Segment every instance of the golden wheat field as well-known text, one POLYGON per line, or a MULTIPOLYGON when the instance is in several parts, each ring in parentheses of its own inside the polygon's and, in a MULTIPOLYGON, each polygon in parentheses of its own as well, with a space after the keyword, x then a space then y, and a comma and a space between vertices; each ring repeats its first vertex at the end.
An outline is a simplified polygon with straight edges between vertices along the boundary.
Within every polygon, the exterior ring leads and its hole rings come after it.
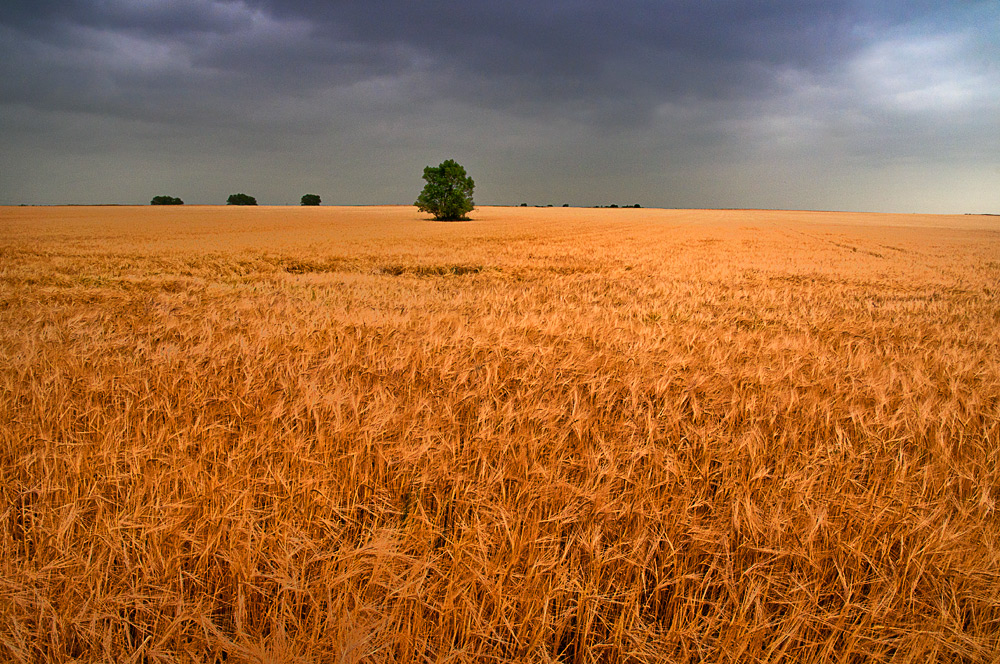
POLYGON ((467 223, 433 223, 410 207, 184 207, 0 208, 0 659, 18 662, 995 662, 1000 641, 1000 218, 798 212, 480 208, 467 223))

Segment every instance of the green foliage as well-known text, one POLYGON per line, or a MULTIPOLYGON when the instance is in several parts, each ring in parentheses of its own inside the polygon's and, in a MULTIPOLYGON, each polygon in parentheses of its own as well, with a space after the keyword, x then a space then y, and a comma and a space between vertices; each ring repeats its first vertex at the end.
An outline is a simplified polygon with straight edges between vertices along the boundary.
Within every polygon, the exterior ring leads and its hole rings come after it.
POLYGON ((165 195, 161 195, 153 197, 150 203, 152 205, 184 205, 183 201, 179 198, 165 195))
POLYGON ((300 206, 319 206, 321 203, 321 199, 319 195, 315 194, 305 194, 301 197, 300 206))
POLYGON ((475 184, 472 178, 468 176, 464 168, 452 159, 443 162, 437 167, 428 166, 424 170, 423 179, 427 182, 415 204, 420 211, 433 214, 435 219, 444 221, 467 220, 466 214, 474 209, 472 197, 475 184))
POLYGON ((231 194, 227 200, 227 205, 249 205, 256 206, 257 202, 254 197, 241 193, 236 194, 231 194))

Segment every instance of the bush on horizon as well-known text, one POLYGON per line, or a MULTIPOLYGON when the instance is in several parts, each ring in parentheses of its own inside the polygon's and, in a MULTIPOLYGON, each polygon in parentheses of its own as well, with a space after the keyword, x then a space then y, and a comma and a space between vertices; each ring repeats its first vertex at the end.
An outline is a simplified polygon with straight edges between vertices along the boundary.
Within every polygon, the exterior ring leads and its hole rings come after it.
POLYGON ((177 197, 162 195, 152 197, 150 204, 153 205, 184 205, 183 201, 177 197))
POLYGON ((254 197, 243 193, 239 193, 237 194, 231 194, 227 200, 227 205, 245 205, 256 206, 257 202, 254 197))

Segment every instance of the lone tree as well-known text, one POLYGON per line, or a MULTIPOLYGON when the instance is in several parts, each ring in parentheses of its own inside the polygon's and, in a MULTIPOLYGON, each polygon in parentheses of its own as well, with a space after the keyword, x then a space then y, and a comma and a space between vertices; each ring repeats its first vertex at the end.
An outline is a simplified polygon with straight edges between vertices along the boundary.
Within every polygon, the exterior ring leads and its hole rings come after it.
POLYGON ((301 197, 300 206, 319 206, 321 203, 321 199, 319 195, 315 194, 305 194, 301 197))
POLYGON ((256 206, 257 202, 254 197, 243 193, 239 193, 237 194, 231 194, 227 200, 227 205, 251 205, 256 206))
POLYGON ((423 178, 427 183, 415 203, 420 211, 433 214, 436 220, 446 221, 467 220, 466 214, 474 209, 472 197, 475 183, 467 174, 465 168, 450 158, 436 167, 427 166, 424 170, 423 178))
POLYGON ((164 195, 153 197, 150 203, 152 205, 184 205, 183 201, 180 198, 164 195))

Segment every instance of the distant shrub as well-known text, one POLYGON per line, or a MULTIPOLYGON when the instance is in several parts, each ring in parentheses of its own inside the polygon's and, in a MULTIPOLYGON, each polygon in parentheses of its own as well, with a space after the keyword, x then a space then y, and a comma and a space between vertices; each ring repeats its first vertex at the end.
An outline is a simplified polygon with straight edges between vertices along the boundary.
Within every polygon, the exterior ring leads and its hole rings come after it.
POLYGON ((319 206, 321 203, 321 199, 319 195, 313 194, 306 194, 301 197, 300 206, 319 206))
POLYGON ((520 207, 527 207, 527 203, 522 203, 521 202, 520 207))
POLYGON ((567 203, 565 203, 561 206, 564 207, 569 207, 569 204, 567 203))
POLYGON ((231 194, 227 200, 227 205, 247 205, 256 206, 258 201, 252 196, 241 193, 236 194, 231 194))
POLYGON ((183 201, 180 198, 169 196, 162 195, 153 197, 150 203, 152 205, 184 205, 183 201))

